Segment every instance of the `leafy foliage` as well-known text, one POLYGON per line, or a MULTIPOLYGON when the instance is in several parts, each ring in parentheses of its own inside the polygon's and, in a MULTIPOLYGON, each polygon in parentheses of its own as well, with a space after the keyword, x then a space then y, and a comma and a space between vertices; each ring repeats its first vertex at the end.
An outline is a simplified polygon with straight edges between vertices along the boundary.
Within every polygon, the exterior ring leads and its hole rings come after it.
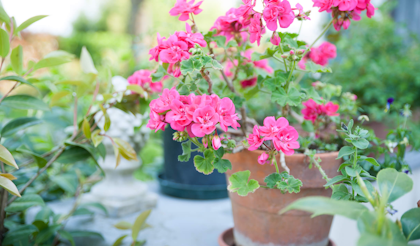
POLYGON ((250 174, 252 173, 248 170, 244 171, 236 172, 229 177, 229 183, 228 190, 231 192, 235 192, 239 195, 241 196, 245 196, 256 191, 260 186, 257 181, 253 179, 249 180, 250 174))

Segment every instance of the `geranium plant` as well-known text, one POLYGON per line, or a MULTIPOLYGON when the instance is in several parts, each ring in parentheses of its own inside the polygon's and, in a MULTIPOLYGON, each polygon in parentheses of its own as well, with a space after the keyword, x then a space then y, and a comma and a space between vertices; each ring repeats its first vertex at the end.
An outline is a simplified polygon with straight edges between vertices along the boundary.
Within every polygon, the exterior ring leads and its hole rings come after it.
MULTIPOLYGON (((237 8, 230 9, 225 15, 218 18, 209 32, 203 35, 193 17, 201 12, 200 6, 201 2, 178 0, 170 13, 186 23, 186 30, 176 32, 168 38, 162 37, 158 34, 157 46, 150 50, 151 59, 160 63, 157 72, 152 75, 153 81, 159 81, 165 76, 172 77, 173 88, 165 89, 161 95, 150 103, 151 115, 148 127, 156 131, 165 129, 167 125, 177 131, 174 135, 174 140, 182 142, 183 154, 179 156, 179 161, 189 161, 191 151, 199 151, 204 153, 204 157, 197 155, 194 159, 196 170, 208 175, 216 168, 220 173, 232 168, 230 161, 222 158, 225 153, 239 151, 245 148, 249 150, 265 150, 255 162, 262 165, 266 164, 275 166, 275 172, 266 178, 264 188, 277 188, 285 192, 299 192, 302 182, 290 175, 284 156, 293 154, 297 151, 303 152, 310 156, 313 163, 323 172, 318 159, 314 158, 315 149, 336 151, 340 145, 323 133, 331 128, 334 132, 335 124, 340 122, 339 100, 344 108, 343 117, 351 118, 355 115, 355 96, 348 93, 342 93, 340 87, 317 82, 310 88, 300 87, 299 82, 305 73, 328 73, 332 70, 326 66, 329 59, 336 58, 336 50, 333 44, 325 42, 318 47, 313 46, 328 30, 332 24, 337 31, 348 28, 351 20, 359 20, 361 12, 365 10, 369 18, 374 14, 374 8, 369 1, 335 1, 313 0, 315 8, 332 14, 332 19, 312 44, 299 40, 299 33, 281 32, 295 21, 303 23, 310 20, 310 11, 306 10, 299 4, 293 7, 287 0, 261 0, 263 7, 262 12, 255 9, 258 0, 243 0, 243 4, 237 8), (271 98, 272 105, 279 108, 278 114, 264 118, 262 127, 247 113, 249 101, 256 97, 271 98), (307 137, 299 139, 299 134, 294 126, 302 123, 302 128, 308 132, 307 137), (252 43, 267 47, 263 55, 253 51, 252 43), (271 37, 265 42, 264 33, 272 32, 271 37), (284 168, 285 172, 280 173, 279 164, 284 168), (275 158, 279 155, 280 164, 275 158)), ((246 195, 260 187, 256 180, 249 180, 249 170, 231 175, 229 189, 241 195, 246 195)))

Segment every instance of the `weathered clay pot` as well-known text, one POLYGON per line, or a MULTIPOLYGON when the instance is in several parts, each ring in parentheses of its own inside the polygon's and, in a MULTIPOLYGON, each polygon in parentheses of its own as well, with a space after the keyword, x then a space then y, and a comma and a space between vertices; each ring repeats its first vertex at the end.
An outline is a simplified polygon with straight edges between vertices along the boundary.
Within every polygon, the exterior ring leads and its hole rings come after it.
MULTIPOLYGON (((219 246, 236 246, 234 240, 234 229, 232 228, 230 228, 224 231, 220 235, 218 239, 218 242, 219 246)), ((328 246, 336 246, 336 244, 331 240, 329 240, 328 246)))
MULTIPOLYGON (((331 190, 322 186, 326 183, 316 167, 308 168, 309 158, 302 154, 296 154, 291 156, 286 156, 286 163, 289 168, 291 173, 295 178, 299 178, 303 183, 300 193, 291 193, 282 194, 279 190, 260 188, 253 193, 248 194, 248 196, 242 197, 235 193, 229 193, 232 204, 233 215, 235 228, 234 233, 236 246, 327 246, 329 241, 328 237, 333 217, 324 215, 311 218, 311 214, 301 211, 293 210, 281 215, 278 212, 297 199, 310 196, 331 196, 331 190)), ((259 165, 257 160, 262 151, 248 151, 246 150, 239 153, 231 154, 226 154, 225 158, 230 160, 232 164, 232 170, 226 171, 227 179, 235 172, 247 170, 251 171, 251 179, 256 179, 260 184, 264 184, 264 178, 275 171, 275 167, 268 165, 259 165)), ((329 177, 335 177, 342 160, 336 160, 338 152, 316 154, 322 159, 321 166, 329 177)), ((279 164, 280 171, 284 171, 279 164)))

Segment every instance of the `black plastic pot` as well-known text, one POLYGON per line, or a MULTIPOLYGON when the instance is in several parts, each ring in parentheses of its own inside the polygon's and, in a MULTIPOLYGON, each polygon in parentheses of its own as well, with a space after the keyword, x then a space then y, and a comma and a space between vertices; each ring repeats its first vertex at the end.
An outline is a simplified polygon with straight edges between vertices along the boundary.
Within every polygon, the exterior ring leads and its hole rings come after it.
MULTIPOLYGON (((164 140, 164 171, 159 177, 159 181, 162 192, 168 195, 184 198, 195 199, 215 199, 228 197, 226 179, 224 174, 218 173, 216 169, 211 175, 205 175, 198 172, 195 168, 193 160, 195 156, 200 154, 196 152, 192 153, 190 160, 187 162, 178 162, 178 155, 182 155, 182 148, 181 143, 172 140, 174 131, 169 127, 167 127, 164 132, 163 136, 164 140)), ((196 146, 192 144, 192 148, 196 148, 196 146)))

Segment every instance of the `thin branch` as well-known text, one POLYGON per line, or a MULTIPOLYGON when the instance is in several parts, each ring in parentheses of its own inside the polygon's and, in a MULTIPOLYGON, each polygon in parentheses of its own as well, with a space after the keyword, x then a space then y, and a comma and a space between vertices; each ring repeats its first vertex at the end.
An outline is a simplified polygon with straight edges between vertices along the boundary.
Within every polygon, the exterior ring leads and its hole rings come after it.
POLYGON ((287 171, 288 174, 290 174, 290 170, 286 164, 285 157, 284 153, 281 150, 280 152, 280 161, 282 168, 286 171, 287 171))
POLYGON ((77 134, 78 129, 77 124, 77 100, 78 102, 77 95, 75 98, 74 105, 73 122, 73 133, 72 137, 74 138, 77 134))
POLYGON ((333 18, 327 25, 320 35, 316 38, 314 42, 306 49, 302 56, 302 57, 306 57, 305 56, 310 50, 313 46, 327 31, 333 23, 333 18))
POLYGON ((209 94, 213 94, 212 87, 213 83, 211 79, 206 72, 204 68, 203 67, 200 71, 200 72, 202 76, 207 82, 209 86, 208 91, 209 94))
MULTIPOLYGON (((14 86, 7 92, 4 94, 0 100, 0 105, 1 103, 4 99, 5 98, 17 87, 17 85, 21 84, 18 82, 16 82, 14 86)), ((4 61, 3 59, 2 63, 4 61)))
POLYGON ((92 103, 89 107, 87 111, 86 116, 88 116, 90 112, 92 107, 95 102, 99 91, 100 85, 99 81, 97 81, 95 89, 93 96, 92 103))

